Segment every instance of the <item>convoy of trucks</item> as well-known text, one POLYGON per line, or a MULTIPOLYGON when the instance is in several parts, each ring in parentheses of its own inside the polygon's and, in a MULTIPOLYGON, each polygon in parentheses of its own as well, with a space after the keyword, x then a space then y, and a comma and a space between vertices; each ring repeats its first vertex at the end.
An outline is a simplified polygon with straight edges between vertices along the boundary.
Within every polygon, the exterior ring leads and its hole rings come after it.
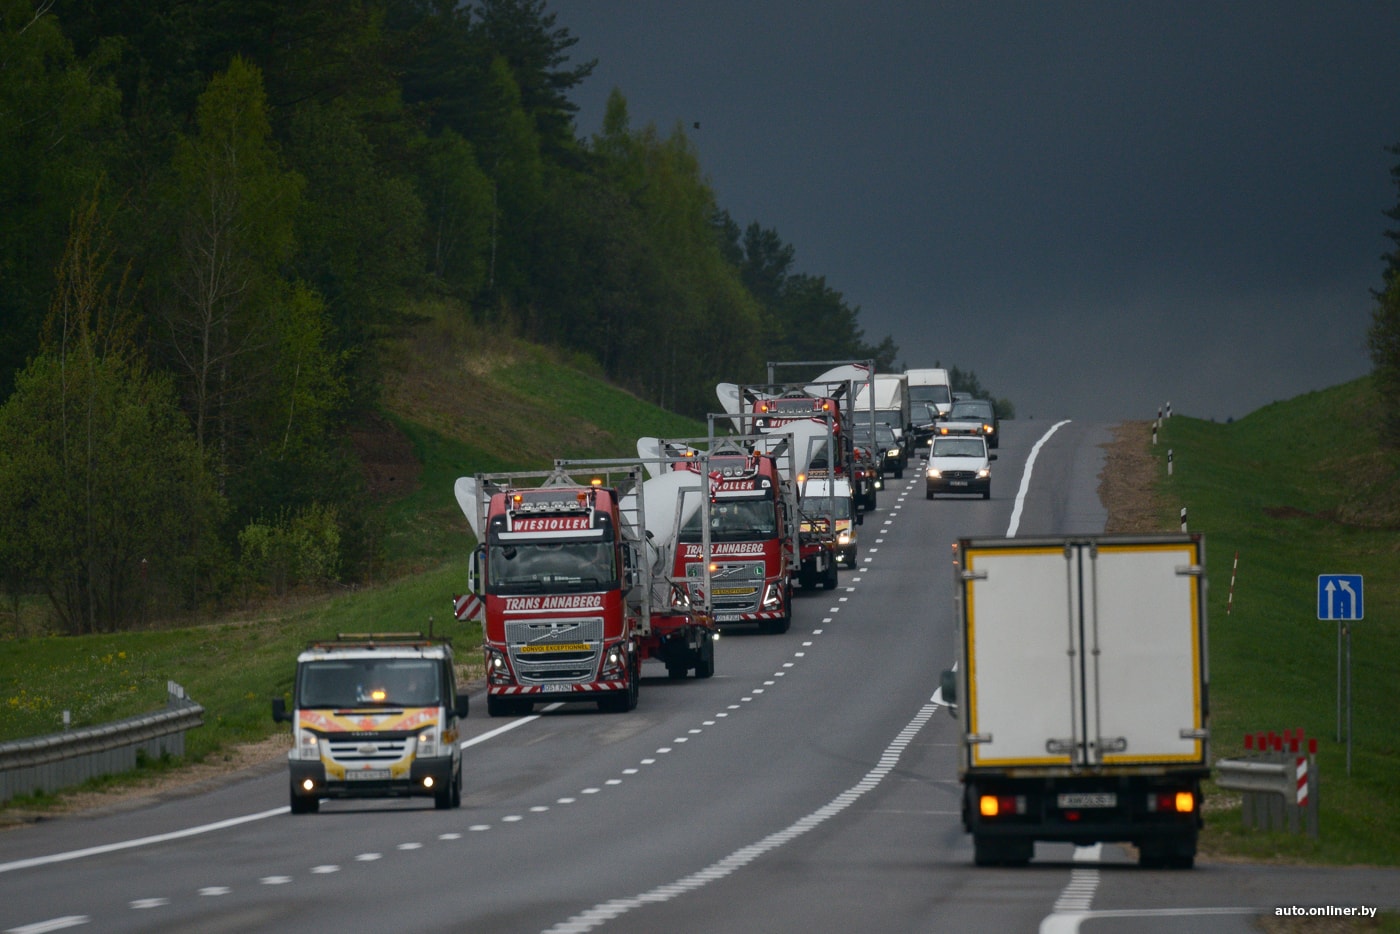
POLYGON ((1190 867, 1194 861, 1202 810, 1202 782, 1209 776, 1205 555, 1202 535, 1180 535, 961 540, 956 544, 957 665, 942 675, 940 691, 958 720, 963 825, 972 836, 976 864, 1024 864, 1032 858, 1036 840, 1086 844, 1120 841, 1136 845, 1143 866, 1190 867))
MULTIPOLYGON (((911 401, 936 413, 948 395, 946 370, 914 370, 899 375, 875 374, 868 363, 838 363, 807 383, 717 386, 721 406, 705 439, 639 439, 637 460, 556 461, 549 471, 479 474, 458 479, 454 492, 478 542, 470 558, 469 593, 453 599, 459 615, 482 623, 488 715, 526 714, 536 702, 590 701, 604 711, 626 712, 638 705, 642 660, 658 659, 672 678, 713 676, 719 625, 752 623, 772 634, 789 630, 794 587, 837 586, 837 563, 855 566, 861 507, 874 508, 873 486, 850 428, 862 419, 910 432, 911 401), (716 435, 715 419, 732 422, 729 435, 716 435)), ((962 824, 972 837, 976 865, 1020 865, 1032 860, 1036 841, 1131 843, 1144 866, 1189 867, 1194 863, 1208 763, 1208 690, 1203 537, 1185 534, 960 540, 955 545, 956 665, 942 674, 938 693, 957 721, 962 824)), ((273 702, 274 719, 293 724, 289 794, 293 813, 315 812, 324 797, 425 795, 441 809, 460 805, 463 774, 457 721, 467 715, 467 695, 457 693, 450 643, 414 634, 345 636, 311 645, 299 656, 291 712, 280 697, 273 702)))

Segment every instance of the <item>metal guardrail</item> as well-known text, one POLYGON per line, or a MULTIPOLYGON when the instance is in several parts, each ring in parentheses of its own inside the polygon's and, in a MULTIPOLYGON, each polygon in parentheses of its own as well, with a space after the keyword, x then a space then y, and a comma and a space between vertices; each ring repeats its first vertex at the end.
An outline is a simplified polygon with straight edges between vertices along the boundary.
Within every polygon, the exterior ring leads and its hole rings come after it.
POLYGON ((1220 759, 1215 763, 1216 783, 1220 788, 1243 792, 1242 815, 1246 828, 1273 831, 1306 832, 1315 839, 1319 834, 1318 795, 1318 773, 1315 756, 1307 753, 1277 751, 1262 753, 1255 757, 1240 759, 1220 759))
POLYGON ((128 771, 136 767, 139 753, 154 758, 184 755, 184 732, 202 725, 204 708, 188 698, 180 685, 168 681, 168 701, 165 709, 96 726, 69 730, 37 737, 0 743, 0 804, 18 795, 57 791, 98 776, 128 771))

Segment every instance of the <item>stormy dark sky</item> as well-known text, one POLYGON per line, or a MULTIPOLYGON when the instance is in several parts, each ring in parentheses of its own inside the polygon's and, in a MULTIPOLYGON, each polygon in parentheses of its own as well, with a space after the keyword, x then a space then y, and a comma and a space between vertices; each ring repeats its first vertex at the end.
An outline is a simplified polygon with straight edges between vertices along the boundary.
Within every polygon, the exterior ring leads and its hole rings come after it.
POLYGON ((1149 419, 1169 400, 1175 412, 1224 421, 1274 401, 1350 380, 1370 370, 1364 339, 1390 224, 1384 215, 1400 198, 1389 171, 1400 159, 1386 149, 1400 142, 1400 2, 1381 0, 1230 2, 1039 2, 896 0, 549 0, 546 9, 578 39, 571 61, 599 60, 592 77, 573 93, 583 137, 598 131, 607 94, 615 87, 627 98, 633 127, 685 128, 721 205, 743 226, 755 220, 795 247, 797 271, 820 275, 855 308, 868 341, 892 335, 904 366, 958 365, 1015 405, 1020 418, 1149 419))

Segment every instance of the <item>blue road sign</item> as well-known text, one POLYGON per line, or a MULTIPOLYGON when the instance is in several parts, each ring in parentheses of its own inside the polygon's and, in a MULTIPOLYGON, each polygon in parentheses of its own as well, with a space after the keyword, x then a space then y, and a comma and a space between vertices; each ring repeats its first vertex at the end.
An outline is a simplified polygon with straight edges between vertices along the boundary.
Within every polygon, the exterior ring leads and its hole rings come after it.
POLYGON ((1326 574, 1318 576, 1318 620, 1360 620, 1364 618, 1363 575, 1333 574, 1326 574))

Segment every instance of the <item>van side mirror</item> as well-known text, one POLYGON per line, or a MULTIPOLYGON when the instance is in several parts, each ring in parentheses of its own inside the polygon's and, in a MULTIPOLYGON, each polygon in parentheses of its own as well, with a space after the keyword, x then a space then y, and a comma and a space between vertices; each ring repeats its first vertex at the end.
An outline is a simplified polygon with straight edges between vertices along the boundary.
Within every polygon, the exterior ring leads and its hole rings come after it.
POLYGON ((989 455, 989 461, 994 461, 998 459, 998 455, 994 453, 989 455))
POLYGON ((272 715, 274 722, 290 722, 292 718, 287 713, 286 708, 285 699, 281 697, 276 697, 271 700, 272 715))

